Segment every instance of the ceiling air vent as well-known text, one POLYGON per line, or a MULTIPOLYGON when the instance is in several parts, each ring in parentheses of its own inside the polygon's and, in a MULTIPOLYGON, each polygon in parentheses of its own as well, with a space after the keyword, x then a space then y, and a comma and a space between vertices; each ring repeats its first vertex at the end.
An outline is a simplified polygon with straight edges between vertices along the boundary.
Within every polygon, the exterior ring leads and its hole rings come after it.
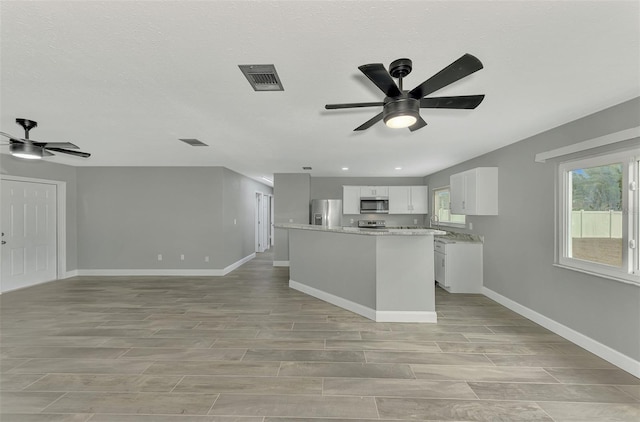
POLYGON ((271 64, 265 65, 239 65, 239 67, 255 91, 283 91, 284 89, 276 71, 275 66, 271 64))
POLYGON ((187 139, 178 139, 181 141, 192 146, 209 146, 197 139, 189 138, 185 138, 187 139))

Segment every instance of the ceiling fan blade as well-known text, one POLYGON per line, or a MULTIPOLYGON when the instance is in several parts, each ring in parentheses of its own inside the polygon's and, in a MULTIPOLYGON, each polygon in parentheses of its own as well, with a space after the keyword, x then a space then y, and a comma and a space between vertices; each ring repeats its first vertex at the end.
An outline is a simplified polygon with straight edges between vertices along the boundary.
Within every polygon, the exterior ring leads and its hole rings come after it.
POLYGON ((389 97, 395 97, 401 95, 401 92, 392 77, 382 64, 378 63, 368 64, 357 67, 369 78, 369 79, 389 97))
POLYGON ((369 120, 360 126, 353 130, 355 131, 359 131, 367 129, 370 127, 374 124, 383 119, 383 114, 381 111, 380 113, 369 120))
POLYGON ((350 108, 367 107, 382 106, 385 104, 382 102, 370 102, 366 103, 357 103, 335 104, 329 104, 325 105, 325 109, 339 109, 350 108))
POLYGON ((56 152, 63 153, 80 157, 85 158, 87 158, 91 156, 91 154, 86 152, 69 150, 62 148, 53 148, 45 147, 46 150, 54 151, 56 152))
POLYGON ((412 132, 417 130, 427 125, 427 124, 422 117, 418 116, 416 123, 415 123, 411 126, 409 126, 409 130, 412 132))
POLYGON ((13 141, 18 141, 19 139, 19 138, 4 132, 0 132, 0 136, 1 135, 8 138, 13 141))
POLYGON ((80 148, 76 145, 72 143, 68 142, 38 142, 32 141, 33 144, 39 146, 47 148, 66 148, 77 149, 80 148))
POLYGON ((482 102, 485 96, 483 95, 470 95, 468 96, 436 97, 424 98, 420 99, 420 108, 436 108, 459 109, 474 109, 482 102))
POLYGON ((409 92, 409 96, 415 99, 420 99, 431 93, 436 91, 473 73, 483 68, 483 66, 479 59, 469 54, 465 54, 460 58, 452 63, 430 78, 409 92))

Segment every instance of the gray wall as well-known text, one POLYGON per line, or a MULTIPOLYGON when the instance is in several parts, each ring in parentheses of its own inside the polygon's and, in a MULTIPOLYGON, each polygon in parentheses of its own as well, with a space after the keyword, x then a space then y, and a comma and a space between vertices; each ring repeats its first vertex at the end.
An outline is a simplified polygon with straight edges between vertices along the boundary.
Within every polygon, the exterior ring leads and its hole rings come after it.
POLYGON ((76 190, 76 186, 77 176, 75 167, 40 160, 32 161, 15 158, 7 154, 0 154, 0 174, 7 175, 66 182, 66 271, 73 271, 78 269, 77 252, 78 248, 77 243, 76 205, 77 201, 76 190))
POLYGON ((430 189, 448 185, 450 174, 481 166, 497 166, 499 170, 499 216, 467 216, 467 222, 473 222, 474 231, 460 230, 484 236, 484 286, 491 290, 614 349, 636 360, 640 360, 640 288, 630 285, 553 266, 554 256, 555 175, 558 163, 535 163, 534 158, 536 154, 640 125, 640 98, 630 101, 558 127, 424 178, 430 189))
POLYGON ((270 188, 222 167, 98 167, 78 169, 78 260, 80 269, 222 269, 253 253, 254 231, 253 219, 255 190, 271 193, 270 188), (162 261, 158 261, 158 253, 163 255, 162 261))
MULTIPOLYGON (((276 173, 274 176, 274 220, 275 224, 282 223, 286 223, 309 224, 310 182, 310 178, 309 174, 285 173, 276 173)), ((274 256, 274 261, 288 261, 289 259, 287 230, 275 229, 274 256)))
POLYGON ((272 188, 222 167, 73 167, 45 161, 36 162, 17 159, 3 153, 0 157, 0 170, 1 174, 67 182, 66 256, 67 271, 111 269, 222 269, 254 253, 254 227, 255 193, 273 194, 272 188), (158 253, 163 255, 162 262, 157 260, 158 253), (184 261, 179 260, 182 253, 186 256, 184 261), (209 256, 209 262, 205 262, 204 256, 209 256))

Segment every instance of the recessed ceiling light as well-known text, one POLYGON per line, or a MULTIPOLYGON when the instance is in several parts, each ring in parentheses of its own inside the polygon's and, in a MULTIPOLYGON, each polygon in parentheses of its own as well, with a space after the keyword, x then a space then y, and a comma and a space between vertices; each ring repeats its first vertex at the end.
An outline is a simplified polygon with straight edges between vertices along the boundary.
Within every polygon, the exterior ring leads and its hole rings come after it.
POLYGON ((402 170, 402 167, 395 167, 395 170, 402 170))
POLYGON ((350 169, 347 167, 342 167, 343 172, 344 171, 348 171, 350 169))

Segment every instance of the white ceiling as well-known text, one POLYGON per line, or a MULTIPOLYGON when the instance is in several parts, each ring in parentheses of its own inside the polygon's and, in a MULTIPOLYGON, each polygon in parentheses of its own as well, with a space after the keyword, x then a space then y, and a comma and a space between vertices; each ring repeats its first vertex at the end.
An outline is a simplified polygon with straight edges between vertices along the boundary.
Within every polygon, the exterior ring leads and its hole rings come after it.
POLYGON ((94 1, 0 1, 1 130, 22 137, 22 129, 14 123, 17 116, 38 121, 39 126, 30 133, 33 140, 54 142, 71 141, 94 155, 86 160, 59 154, 47 160, 75 166, 225 166, 255 179, 281 172, 302 172, 302 166, 312 166, 311 176, 423 176, 640 95, 640 1, 370 1, 94 1), (388 63, 403 56, 413 60, 413 71, 404 81, 404 89, 411 89, 465 53, 472 53, 484 63, 484 69, 430 96, 486 94, 484 102, 475 110, 420 110, 429 125, 415 132, 386 128, 382 122, 363 132, 352 131, 382 109, 324 110, 326 103, 381 101, 384 95, 356 69, 365 63, 388 63), (274 63, 285 88, 283 92, 254 92, 237 65, 274 63), (211 147, 189 147, 177 138, 197 138, 211 147))

